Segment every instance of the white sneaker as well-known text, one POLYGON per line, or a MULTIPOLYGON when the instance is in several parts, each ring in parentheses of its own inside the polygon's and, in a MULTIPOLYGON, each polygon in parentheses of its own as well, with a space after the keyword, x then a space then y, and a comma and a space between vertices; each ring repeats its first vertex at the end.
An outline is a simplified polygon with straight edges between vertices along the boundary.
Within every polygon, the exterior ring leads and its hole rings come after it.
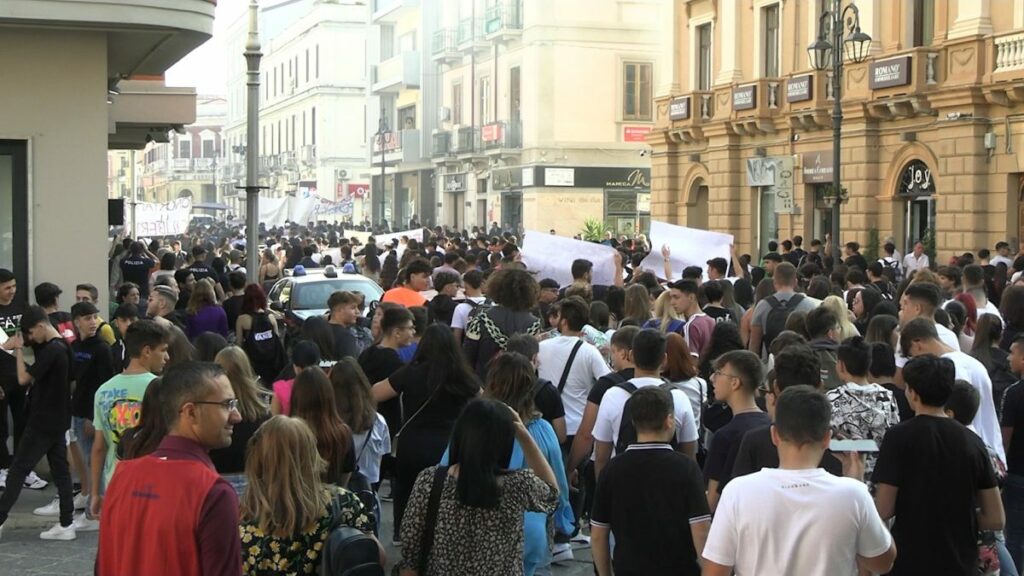
POLYGON ((24 481, 24 487, 30 489, 37 490, 41 490, 45 488, 48 484, 48 482, 38 477, 34 471, 31 471, 26 477, 24 481))
POLYGON ((552 548, 552 557, 551 562, 555 563, 572 561, 574 558, 573 551, 570 544, 567 543, 563 544, 554 544, 552 548))
POLYGON ((59 516, 60 510, 59 501, 59 497, 54 497, 54 499, 47 505, 34 509, 32 514, 40 516, 59 516))
POLYGON ((89 500, 87 495, 81 492, 80 492, 74 496, 74 508, 76 511, 81 510, 86 510, 88 506, 89 500))
POLYGON ((40 533, 40 538, 44 540, 53 540, 68 541, 76 539, 77 536, 74 524, 64 527, 58 522, 50 529, 40 533))
POLYGON ((570 539, 570 543, 575 544, 582 544, 589 545, 591 542, 590 537, 581 532, 574 536, 570 539))
POLYGON ((8 471, 7 469, 0 469, 0 490, 6 490, 6 483, 8 471))
POLYGON ((100 522, 96 519, 92 519, 88 518, 87 513, 83 512, 81 515, 76 516, 72 525, 75 531, 87 532, 98 531, 100 527, 100 522))

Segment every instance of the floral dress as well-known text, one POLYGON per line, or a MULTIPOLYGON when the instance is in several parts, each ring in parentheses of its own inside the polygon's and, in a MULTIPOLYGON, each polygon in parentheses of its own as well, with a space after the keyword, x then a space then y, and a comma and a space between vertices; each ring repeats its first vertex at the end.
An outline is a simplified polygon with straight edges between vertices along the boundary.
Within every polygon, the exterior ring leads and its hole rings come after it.
MULTIPOLYGON (((279 537, 265 534, 259 527, 251 523, 243 523, 240 528, 244 575, 288 575, 317 574, 320 563, 320 555, 332 524, 331 507, 329 502, 319 519, 301 533, 286 537, 279 537)), ((372 521, 360 500, 349 491, 333 486, 324 487, 329 497, 338 501, 341 517, 341 525, 352 527, 371 534, 373 528, 372 521)))
MULTIPOLYGON (((524 512, 529 511, 551 514, 560 503, 557 490, 543 481, 530 470, 522 469, 504 474, 500 480, 501 494, 498 507, 492 509, 472 508, 459 503, 456 491, 457 478, 447 476, 441 495, 432 549, 428 551, 427 571, 419 576, 476 576, 485 575, 522 576, 524 572, 524 512)), ((417 478, 401 526, 404 558, 400 564, 401 568, 416 569, 419 564, 421 540, 432 485, 436 467, 429 467, 422 471, 417 478)))

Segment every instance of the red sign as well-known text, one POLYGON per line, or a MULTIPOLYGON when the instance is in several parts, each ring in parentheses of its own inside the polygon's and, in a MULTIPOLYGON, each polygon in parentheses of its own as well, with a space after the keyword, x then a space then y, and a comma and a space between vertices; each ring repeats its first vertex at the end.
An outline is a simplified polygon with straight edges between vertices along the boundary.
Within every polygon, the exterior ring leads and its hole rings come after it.
POLYGON ((496 142, 502 140, 503 130, 503 125, 499 123, 492 124, 489 124, 482 127, 481 138, 483 142, 496 142))
POLYGON ((348 188, 350 196, 354 198, 364 198, 368 196, 370 187, 369 183, 349 183, 348 188))
MULTIPOLYGON (((387 132, 383 134, 384 144, 384 151, 389 152, 395 151, 401 149, 401 140, 400 135, 393 132, 387 132)), ((374 150, 379 153, 381 149, 381 135, 377 133, 374 137, 374 150)))
POLYGON ((623 142, 646 142, 646 136, 650 133, 652 128, 649 126, 623 126, 623 142))

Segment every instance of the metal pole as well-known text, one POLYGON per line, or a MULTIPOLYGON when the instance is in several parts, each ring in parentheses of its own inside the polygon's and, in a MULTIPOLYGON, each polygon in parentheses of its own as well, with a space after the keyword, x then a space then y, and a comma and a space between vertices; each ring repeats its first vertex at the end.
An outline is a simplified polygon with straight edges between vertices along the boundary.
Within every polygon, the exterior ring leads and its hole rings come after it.
POLYGON ((385 172, 386 167, 385 160, 385 140, 388 127, 386 121, 384 106, 382 104, 379 122, 378 136, 380 144, 381 163, 380 186, 379 196, 380 210, 379 221, 382 225, 385 220, 386 210, 386 195, 385 172))
POLYGON ((842 114, 841 99, 842 93, 843 55, 843 24, 840 0, 833 0, 832 17, 833 47, 832 51, 833 65, 833 111, 832 115, 833 123, 833 188, 834 202, 832 208, 832 224, 831 228, 833 265, 838 264, 840 259, 840 250, 841 181, 841 161, 840 157, 842 114))
POLYGON ((260 87, 259 68, 262 55, 258 34, 258 0, 250 0, 249 9, 249 32, 244 54, 247 62, 247 82, 248 90, 247 113, 246 178, 246 259, 247 282, 258 283, 259 255, 258 247, 259 241, 259 198, 258 167, 259 91, 260 87))
POLYGON ((135 240, 137 237, 136 210, 138 199, 138 190, 136 166, 137 157, 136 156, 136 151, 131 151, 131 183, 132 187, 131 196, 131 237, 135 240))

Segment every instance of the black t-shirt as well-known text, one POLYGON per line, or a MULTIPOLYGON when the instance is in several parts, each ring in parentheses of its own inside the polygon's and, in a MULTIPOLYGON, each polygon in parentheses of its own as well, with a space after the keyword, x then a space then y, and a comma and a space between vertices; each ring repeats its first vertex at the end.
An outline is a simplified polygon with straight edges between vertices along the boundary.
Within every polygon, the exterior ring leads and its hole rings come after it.
POLYGON ((716 323, 729 321, 737 324, 737 320, 730 309, 718 306, 708 305, 702 311, 708 316, 714 319, 716 323))
POLYGON ((448 435, 463 408, 472 396, 461 396, 453 394, 444 388, 435 391, 435 387, 442 384, 428 381, 427 366, 420 364, 410 364, 401 368, 390 375, 389 380, 392 387, 402 398, 406 431, 402 434, 411 433, 414 429, 416 434, 433 433, 448 435))
POLYGON ((67 431, 70 425, 71 413, 70 380, 71 354, 69 346, 60 338, 54 338, 41 345, 33 345, 36 363, 26 368, 33 380, 28 391, 28 417, 27 428, 49 435, 60 435, 67 431))
POLYGON ((604 395, 608 390, 618 384, 628 381, 634 377, 635 370, 632 368, 628 368, 621 371, 613 372, 599 378, 588 395, 587 401, 596 405, 600 405, 604 395))
POLYGON ((851 267, 858 267, 862 271, 866 271, 867 267, 867 263, 865 258, 860 254, 856 253, 844 259, 843 262, 846 266, 851 267))
POLYGON ((140 256, 129 255, 124 258, 121 263, 122 278, 124 282, 132 282, 139 286, 140 295, 144 297, 149 293, 149 272, 155 265, 155 261, 145 256, 139 255, 140 256))
POLYGON ((701 573, 690 529, 691 522, 710 521, 710 515, 699 467, 693 460, 673 450, 666 444, 639 443, 631 445, 624 453, 612 459, 603 471, 597 485, 591 518, 592 524, 609 527, 615 539, 614 572, 621 576, 696 576, 701 573))
POLYGON ((229 333, 235 334, 237 319, 241 312, 242 301, 244 297, 241 295, 237 295, 227 298, 222 305, 227 318, 229 333))
POLYGON ((233 429, 231 445, 225 448, 210 450, 209 454, 217 472, 221 474, 235 474, 244 472, 245 466, 246 449, 249 441, 256 431, 272 415, 268 412, 257 420, 248 420, 244 419, 234 425, 233 429))
POLYGON ((1024 475, 1024 386, 1023 381, 1019 381, 1007 389, 1004 394, 1000 411, 1000 425, 1004 428, 1013 428, 1009 448, 1006 452, 1007 462, 1007 471, 1012 474, 1024 475))
POLYGON ((704 476, 706 480, 714 480, 723 485, 727 483, 730 478, 738 448, 744 434, 753 429, 771 424, 771 419, 766 413, 758 411, 735 414, 728 424, 716 431, 710 445, 704 468, 704 476))
POLYGON ((995 487, 996 481, 985 446, 978 436, 952 419, 923 415, 918 416, 891 428, 882 442, 872 477, 874 484, 886 484, 899 488, 895 505, 895 522, 892 532, 899 553, 890 576, 929 574, 974 574, 978 553, 977 543, 976 496, 978 491, 995 487))
POLYGON ((339 360, 347 357, 358 358, 360 354, 358 346, 354 336, 349 328, 341 325, 331 323, 329 325, 332 331, 334 342, 334 351, 335 357, 339 360))
POLYGON ((891 392, 892 393, 897 404, 900 421, 903 422, 914 417, 915 413, 908 400, 905 391, 896 386, 894 383, 881 383, 879 384, 891 392))
POLYGON ((217 274, 212 270, 208 264, 205 262, 196 262, 188 268, 191 271, 194 278, 197 282, 205 278, 212 278, 217 281, 217 274))
MULTIPOLYGON (((4 305, 0 305, 0 331, 2 331, 9 337, 16 335, 20 330, 20 325, 25 306, 21 301, 15 299, 10 304, 4 305)), ((4 352, 0 352, 0 386, 6 386, 16 385, 16 363, 13 355, 4 352)))
MULTIPOLYGON (((730 479, 755 473, 763 468, 778 468, 780 464, 778 451, 771 438, 771 426, 765 426, 749 431, 743 436, 738 448, 730 479)), ((843 475, 842 464, 830 451, 826 450, 821 460, 819 467, 823 468, 830 474, 841 477, 843 475)), ((724 486, 720 483, 719 488, 719 493, 724 486)))
MULTIPOLYGON (((390 377, 396 371, 404 365, 396 350, 375 345, 371 345, 359 355, 358 361, 365 374, 371 386, 390 377)), ((377 412, 386 419, 390 434, 393 438, 401 426, 401 418, 402 408, 398 398, 379 403, 377 412)))
POLYGON ((110 347, 100 336, 94 336, 85 340, 78 340, 72 344, 73 361, 72 372, 75 385, 72 395, 72 416, 93 420, 94 414, 94 396, 97 389, 114 375, 115 371, 110 347))
POLYGON ((565 414, 561 396, 558 392, 554 384, 545 379, 538 379, 534 401, 535 407, 541 414, 542 418, 550 423, 559 418, 564 418, 565 414))

